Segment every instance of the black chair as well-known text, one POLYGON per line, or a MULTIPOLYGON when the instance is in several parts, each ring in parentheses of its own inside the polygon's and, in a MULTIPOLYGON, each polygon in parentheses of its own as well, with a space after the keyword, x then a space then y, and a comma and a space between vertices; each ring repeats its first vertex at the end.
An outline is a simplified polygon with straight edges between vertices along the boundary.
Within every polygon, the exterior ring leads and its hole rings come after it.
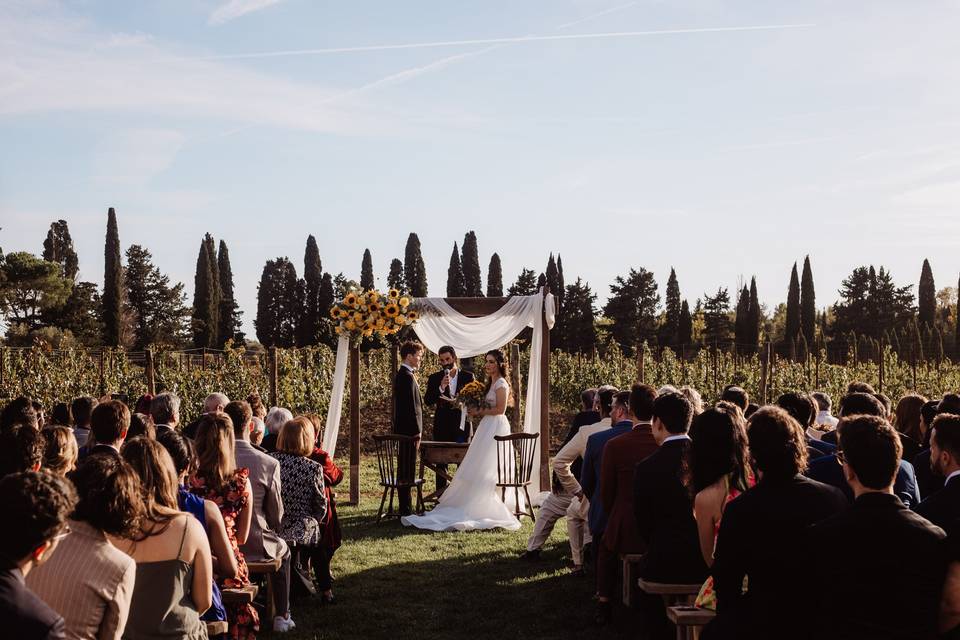
POLYGON ((532 520, 536 519, 528 490, 534 467, 534 459, 539 433, 517 433, 504 436, 494 436, 497 446, 497 465, 498 479, 497 486, 501 488, 502 500, 506 503, 506 492, 508 488, 513 488, 515 496, 515 516, 519 519, 524 515, 529 516, 532 520), (520 492, 521 488, 525 497, 525 509, 520 509, 520 492))
POLYGON ((418 514, 424 514, 424 505, 422 491, 423 479, 415 477, 417 449, 419 442, 419 437, 392 434, 394 435, 373 435, 376 449, 380 476, 380 484, 383 488, 381 503, 377 516, 378 522, 385 518, 401 516, 400 512, 393 509, 394 495, 401 489, 416 489, 416 500, 414 511, 418 514), (383 512, 389 490, 390 500, 386 513, 383 512))

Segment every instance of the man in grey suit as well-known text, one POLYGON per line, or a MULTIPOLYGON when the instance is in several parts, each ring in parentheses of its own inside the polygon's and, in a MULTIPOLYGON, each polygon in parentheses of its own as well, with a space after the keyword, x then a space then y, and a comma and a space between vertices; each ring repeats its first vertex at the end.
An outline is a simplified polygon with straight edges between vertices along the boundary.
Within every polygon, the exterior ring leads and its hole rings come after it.
POLYGON ((278 533, 283 515, 279 461, 257 450, 250 442, 249 438, 253 423, 252 409, 246 401, 234 401, 226 405, 224 412, 230 416, 234 426, 236 463, 238 468, 247 468, 253 492, 253 515, 247 542, 239 548, 248 561, 266 561, 281 558, 281 568, 279 573, 267 576, 272 582, 276 615, 273 623, 274 631, 288 631, 294 627, 289 610, 291 555, 287 545, 278 533))

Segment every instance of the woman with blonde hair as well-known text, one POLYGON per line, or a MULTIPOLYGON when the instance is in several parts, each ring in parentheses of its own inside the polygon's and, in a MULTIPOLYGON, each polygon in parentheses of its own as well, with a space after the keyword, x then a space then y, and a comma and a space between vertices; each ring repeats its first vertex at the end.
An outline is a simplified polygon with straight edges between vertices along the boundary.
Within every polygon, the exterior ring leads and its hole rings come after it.
POLYGON ((41 433, 45 437, 46 447, 42 467, 60 476, 64 477, 76 468, 78 456, 78 445, 72 429, 66 426, 50 426, 43 429, 41 433))

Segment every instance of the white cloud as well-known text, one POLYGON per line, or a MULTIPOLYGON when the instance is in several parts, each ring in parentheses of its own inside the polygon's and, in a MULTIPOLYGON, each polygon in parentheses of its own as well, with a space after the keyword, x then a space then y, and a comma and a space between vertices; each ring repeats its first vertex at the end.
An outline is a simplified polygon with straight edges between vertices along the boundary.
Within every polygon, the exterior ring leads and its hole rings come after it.
POLYGON ((144 185, 171 165, 186 141, 186 137, 181 131, 161 129, 136 129, 119 132, 102 141, 94 151, 94 179, 105 184, 138 186, 144 185))
POLYGON ((282 0, 229 0, 216 8, 211 14, 209 18, 209 24, 222 24, 234 19, 269 7, 278 3, 282 0))

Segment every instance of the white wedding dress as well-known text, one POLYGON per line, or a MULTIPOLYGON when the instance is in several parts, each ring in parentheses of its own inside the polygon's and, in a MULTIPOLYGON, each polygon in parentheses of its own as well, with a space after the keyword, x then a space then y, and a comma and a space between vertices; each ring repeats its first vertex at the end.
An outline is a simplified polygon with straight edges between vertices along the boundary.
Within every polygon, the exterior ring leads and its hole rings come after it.
MULTIPOLYGON (((510 434, 510 425, 505 415, 485 415, 479 423, 463 461, 458 467, 452 481, 442 495, 436 507, 422 516, 406 516, 400 519, 404 525, 435 531, 467 531, 481 529, 503 528, 512 531, 520 528, 520 523, 514 515, 512 495, 507 495, 508 504, 505 504, 497 487, 497 443, 493 436, 510 434)), ((486 405, 496 407, 496 390, 502 388, 509 394, 509 384, 501 377, 492 386, 486 397, 486 405)))

